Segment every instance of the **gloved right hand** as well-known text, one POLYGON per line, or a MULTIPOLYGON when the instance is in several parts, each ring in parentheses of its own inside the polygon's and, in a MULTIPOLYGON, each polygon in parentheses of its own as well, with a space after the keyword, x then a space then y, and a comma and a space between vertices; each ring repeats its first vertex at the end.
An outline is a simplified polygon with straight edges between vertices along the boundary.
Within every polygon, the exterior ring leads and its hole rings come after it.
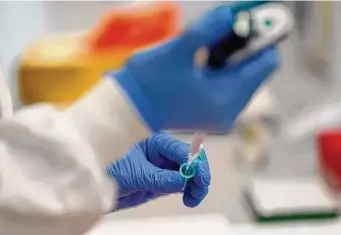
POLYGON ((233 14, 229 6, 225 5, 215 9, 200 19, 183 34, 172 40, 155 47, 136 54, 130 58, 123 68, 110 74, 121 86, 142 117, 155 132, 161 129, 200 129, 205 131, 214 130, 226 130, 230 128, 237 116, 247 104, 254 93, 263 82, 277 68, 278 60, 276 50, 272 48, 268 48, 237 65, 229 66, 217 71, 197 67, 194 63, 194 55, 200 47, 208 47, 216 42, 233 29, 233 14))

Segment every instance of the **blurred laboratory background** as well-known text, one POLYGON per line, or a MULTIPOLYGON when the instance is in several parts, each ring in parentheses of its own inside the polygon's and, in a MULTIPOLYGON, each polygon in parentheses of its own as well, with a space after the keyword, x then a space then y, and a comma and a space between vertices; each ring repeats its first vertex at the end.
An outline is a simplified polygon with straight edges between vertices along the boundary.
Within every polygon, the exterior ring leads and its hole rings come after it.
MULTIPOLYGON (((325 146, 321 143, 324 136, 338 138, 341 125, 341 30, 339 26, 341 19, 341 2, 312 1, 286 2, 295 18, 295 29, 286 41, 279 45, 281 67, 271 80, 257 95, 238 121, 234 130, 226 136, 216 133, 210 134, 205 143, 212 174, 212 183, 209 196, 198 208, 190 209, 183 206, 180 194, 154 201, 135 209, 107 215, 110 219, 152 218, 162 216, 172 216, 219 213, 223 215, 232 226, 261 222, 263 208, 259 209, 262 200, 266 200, 274 210, 285 210, 285 198, 295 205, 291 205, 288 216, 303 211, 302 214, 317 213, 337 216, 340 207, 337 201, 338 195, 338 182, 341 182, 341 158, 328 166, 323 165, 323 158, 334 158, 321 153, 325 146), (322 210, 312 212, 301 204, 308 198, 313 198, 312 206, 322 210), (316 190, 324 193, 324 196, 316 196, 316 190), (264 199, 264 194, 268 195, 271 199, 264 199)), ((18 83, 19 75, 26 76, 27 70, 18 68, 25 65, 22 59, 23 54, 27 55, 32 44, 47 36, 57 34, 66 34, 87 30, 95 26, 104 13, 119 6, 130 3, 126 1, 65 2, 61 1, 49 2, 10 2, 0 2, 0 57, 4 69, 6 81, 10 88, 16 108, 36 102, 36 97, 29 98, 27 90, 32 91, 32 84, 18 83), (26 91, 25 95, 19 94, 26 91)), ((181 26, 185 27, 209 9, 228 2, 214 1, 178 1, 181 12, 181 26)), ((184 141, 191 141, 191 134, 173 133, 184 141)))

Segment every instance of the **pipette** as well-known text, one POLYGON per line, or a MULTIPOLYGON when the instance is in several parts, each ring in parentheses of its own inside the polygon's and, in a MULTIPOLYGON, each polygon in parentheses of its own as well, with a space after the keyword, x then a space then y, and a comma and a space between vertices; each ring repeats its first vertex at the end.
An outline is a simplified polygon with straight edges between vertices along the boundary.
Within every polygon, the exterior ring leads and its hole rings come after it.
MULTIPOLYGON (((272 45, 275 45, 282 41, 291 31, 293 27, 293 18, 289 9, 281 3, 268 3, 271 1, 250 1, 242 3, 238 1, 232 9, 235 14, 233 32, 227 31, 225 36, 215 44, 210 47, 207 62, 207 66, 211 69, 221 69, 227 64, 239 62, 272 45)), ((197 164, 206 160, 206 155, 203 149, 203 142, 205 138, 205 133, 195 133, 193 141, 190 148, 190 152, 188 162, 181 165, 179 170, 181 175, 188 181, 195 175, 197 164)))
POLYGON ((221 69, 227 64, 236 63, 241 61, 272 45, 276 45, 288 36, 293 28, 293 18, 289 9, 281 3, 268 3, 272 1, 251 1, 239 2, 239 1, 231 8, 235 15, 234 18, 234 24, 232 32, 228 30, 221 40, 209 47, 209 56, 207 62, 207 66, 211 69, 221 69))

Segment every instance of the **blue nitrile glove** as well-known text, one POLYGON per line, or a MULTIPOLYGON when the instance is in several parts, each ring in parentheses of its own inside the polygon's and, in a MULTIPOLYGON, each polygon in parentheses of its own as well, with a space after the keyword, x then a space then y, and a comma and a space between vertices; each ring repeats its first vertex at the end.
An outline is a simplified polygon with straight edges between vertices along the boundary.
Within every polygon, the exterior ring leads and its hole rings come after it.
POLYGON ((227 32, 232 30, 233 15, 229 6, 225 5, 217 8, 199 20, 183 34, 172 40, 132 56, 122 68, 109 74, 112 78, 116 79, 128 96, 146 123, 155 131, 162 129, 213 130, 224 131, 229 129, 238 115, 248 103, 252 96, 265 79, 277 68, 278 60, 277 53, 274 48, 266 49, 239 64, 218 70, 210 70, 206 68, 200 68, 194 65, 194 54, 200 47, 207 47, 215 43, 227 32))
MULTIPOLYGON (((185 185, 185 181, 178 171, 181 164, 188 161, 189 145, 182 142, 164 133, 159 133, 151 136, 133 147, 129 153, 120 160, 115 162, 108 166, 107 171, 111 178, 116 181, 119 187, 119 194, 117 210, 136 206, 158 197, 181 192, 185 185)), ((208 162, 199 163, 195 176, 189 181, 188 181, 183 194, 183 201, 186 206, 191 207, 197 207, 207 194, 210 181, 210 172, 208 162)))

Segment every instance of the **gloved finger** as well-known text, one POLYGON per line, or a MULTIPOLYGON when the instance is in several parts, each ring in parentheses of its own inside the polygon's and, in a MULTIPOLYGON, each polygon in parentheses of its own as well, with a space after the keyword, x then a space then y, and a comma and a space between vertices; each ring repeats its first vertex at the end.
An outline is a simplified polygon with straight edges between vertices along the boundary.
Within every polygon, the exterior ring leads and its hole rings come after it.
POLYGON ((201 200, 205 198, 208 193, 209 188, 207 187, 209 186, 200 187, 197 185, 193 183, 187 186, 186 190, 188 190, 191 196, 195 199, 199 199, 201 200))
POLYGON ((197 199, 195 198, 191 195, 189 190, 186 190, 183 195, 183 201, 184 205, 188 207, 193 208, 197 206, 201 203, 203 199, 197 199))
MULTIPOLYGON (((254 60, 250 61, 250 60, 244 63, 237 69, 235 74, 238 79, 239 77, 239 84, 235 86, 236 92, 244 92, 244 97, 242 99, 235 97, 236 106, 241 105, 245 105, 263 82, 268 79, 273 72, 277 69, 279 62, 277 51, 272 47, 265 50, 256 55, 254 60)), ((236 84, 237 82, 235 79, 234 81, 236 84)), ((227 86, 227 84, 224 85, 227 86)))
POLYGON ((211 178, 209 166, 208 162, 207 161, 199 164, 198 164, 197 168, 196 173, 193 178, 193 183, 194 183, 199 187, 203 188, 209 186, 211 181, 211 178))
POLYGON ((279 58, 278 53, 274 46, 269 47, 264 49, 240 62, 240 63, 228 65, 228 66, 222 69, 217 70, 213 70, 205 68, 202 69, 205 75, 204 77, 210 82, 215 83, 217 87, 223 85, 221 84, 230 80, 236 81, 234 82, 240 84, 240 78, 254 81, 256 77, 259 78, 258 74, 262 73, 265 71, 273 70, 278 67, 279 63, 279 58))
POLYGON ((153 192, 166 194, 175 193, 181 192, 185 185, 185 179, 181 176, 179 172, 175 171, 160 169, 156 167, 155 166, 156 170, 147 175, 144 181, 146 191, 153 191, 153 192))
POLYGON ((228 116, 229 118, 225 120, 222 116, 223 121, 218 128, 225 129, 229 129, 231 125, 241 110, 245 107, 259 87, 274 71, 278 65, 278 58, 277 51, 272 47, 264 50, 251 57, 239 64, 227 67, 219 71, 213 71, 203 70, 206 74, 204 82, 207 93, 213 94, 224 104, 234 104, 234 110, 225 109, 223 116, 228 116), (226 92, 227 87, 233 87, 234 96, 226 92))
POLYGON ((246 81, 255 81, 260 82, 256 78, 264 79, 264 76, 259 76, 266 72, 271 72, 277 68, 279 64, 279 58, 277 50, 276 50, 273 45, 251 56, 238 64, 234 64, 230 65, 225 68, 218 70, 203 69, 205 74, 205 78, 212 84, 213 84, 217 87, 224 85, 232 80, 236 85, 246 81))
POLYGON ((177 41, 175 47, 181 54, 185 54, 182 52, 188 52, 193 53, 201 47, 205 46, 209 46, 217 42, 225 36, 231 32, 233 23, 233 14, 230 6, 224 5, 216 8, 208 13, 202 17, 188 29, 184 33, 177 41))
POLYGON ((189 148, 190 148, 189 144, 184 143, 169 135, 164 133, 158 133, 153 136, 151 140, 154 144, 157 152, 164 157, 171 161, 173 161, 180 165, 188 161, 189 148))

